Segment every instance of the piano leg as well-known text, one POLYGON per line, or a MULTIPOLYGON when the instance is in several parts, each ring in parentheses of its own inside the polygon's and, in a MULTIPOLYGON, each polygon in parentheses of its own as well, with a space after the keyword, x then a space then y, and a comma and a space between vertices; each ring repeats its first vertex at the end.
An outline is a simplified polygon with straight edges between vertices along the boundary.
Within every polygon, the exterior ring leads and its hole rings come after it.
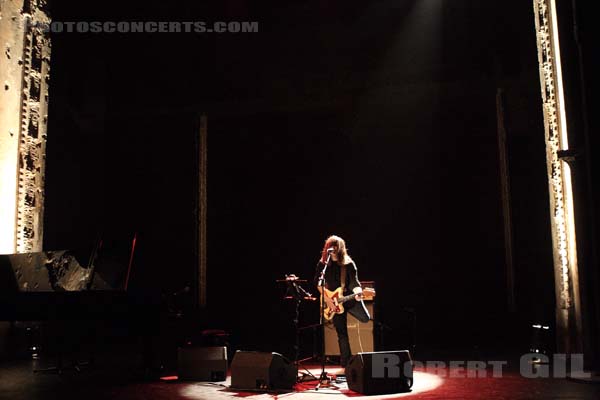
POLYGON ((52 320, 45 323, 46 340, 55 344, 56 348, 54 349, 56 353, 55 357, 56 361, 56 365, 45 368, 34 368, 33 373, 55 373, 60 375, 64 371, 73 370, 79 373, 86 367, 88 367, 92 364, 93 358, 90 350, 90 361, 79 361, 77 358, 79 354, 77 346, 82 343, 84 338, 89 338, 85 322, 79 321, 52 320), (68 366, 64 364, 65 355, 70 355, 71 362, 68 366))

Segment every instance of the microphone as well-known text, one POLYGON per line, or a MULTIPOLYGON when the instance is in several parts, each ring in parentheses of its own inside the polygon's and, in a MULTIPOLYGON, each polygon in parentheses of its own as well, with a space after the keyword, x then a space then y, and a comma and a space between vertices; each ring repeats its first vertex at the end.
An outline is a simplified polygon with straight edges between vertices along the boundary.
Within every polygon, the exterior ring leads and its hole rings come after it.
POLYGON ((327 249, 327 253, 331 253, 335 251, 336 250, 332 247, 331 247, 327 249))

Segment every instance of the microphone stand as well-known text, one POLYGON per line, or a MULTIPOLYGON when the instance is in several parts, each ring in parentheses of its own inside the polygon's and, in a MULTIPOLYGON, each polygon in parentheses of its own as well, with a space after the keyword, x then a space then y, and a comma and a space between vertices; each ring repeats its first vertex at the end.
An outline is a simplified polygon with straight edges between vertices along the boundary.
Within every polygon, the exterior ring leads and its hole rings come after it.
POLYGON ((318 285, 321 289, 320 319, 321 327, 322 339, 321 368, 321 372, 317 386, 316 385, 315 390, 319 390, 323 382, 327 382, 328 385, 331 380, 327 375, 325 371, 325 325, 324 321, 325 289, 325 274, 331 258, 331 252, 328 252, 328 256, 323 269, 321 272, 319 280, 318 285))

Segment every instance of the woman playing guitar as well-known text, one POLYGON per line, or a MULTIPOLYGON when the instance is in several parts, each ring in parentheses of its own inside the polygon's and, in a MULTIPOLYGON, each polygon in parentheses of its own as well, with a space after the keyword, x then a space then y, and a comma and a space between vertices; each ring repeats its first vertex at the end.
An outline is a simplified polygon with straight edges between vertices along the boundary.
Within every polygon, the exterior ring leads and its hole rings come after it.
POLYGON ((321 274, 327 261, 329 261, 324 276, 324 302, 325 306, 324 315, 326 319, 332 319, 337 334, 340 351, 340 365, 345 368, 352 354, 349 342, 347 327, 347 311, 361 322, 366 322, 370 321, 370 316, 362 300, 364 293, 358 278, 356 265, 348 254, 345 242, 341 237, 333 235, 326 239, 316 270, 315 280, 319 291, 323 297, 323 289, 320 285, 321 274))

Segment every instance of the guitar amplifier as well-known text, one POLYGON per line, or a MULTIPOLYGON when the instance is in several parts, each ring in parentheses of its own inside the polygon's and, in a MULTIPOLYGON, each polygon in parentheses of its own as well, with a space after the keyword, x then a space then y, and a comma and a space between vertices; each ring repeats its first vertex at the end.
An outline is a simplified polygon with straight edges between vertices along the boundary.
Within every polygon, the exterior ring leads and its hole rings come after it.
MULTIPOLYGON (((360 352, 374 352, 374 346, 373 324, 374 314, 374 301, 365 300, 364 302, 368 311, 371 316, 371 320, 365 323, 359 321, 349 313, 347 313, 347 323, 350 347, 353 354, 360 352)), ((340 354, 336 330, 331 320, 325 323, 325 355, 339 356, 340 354)))

